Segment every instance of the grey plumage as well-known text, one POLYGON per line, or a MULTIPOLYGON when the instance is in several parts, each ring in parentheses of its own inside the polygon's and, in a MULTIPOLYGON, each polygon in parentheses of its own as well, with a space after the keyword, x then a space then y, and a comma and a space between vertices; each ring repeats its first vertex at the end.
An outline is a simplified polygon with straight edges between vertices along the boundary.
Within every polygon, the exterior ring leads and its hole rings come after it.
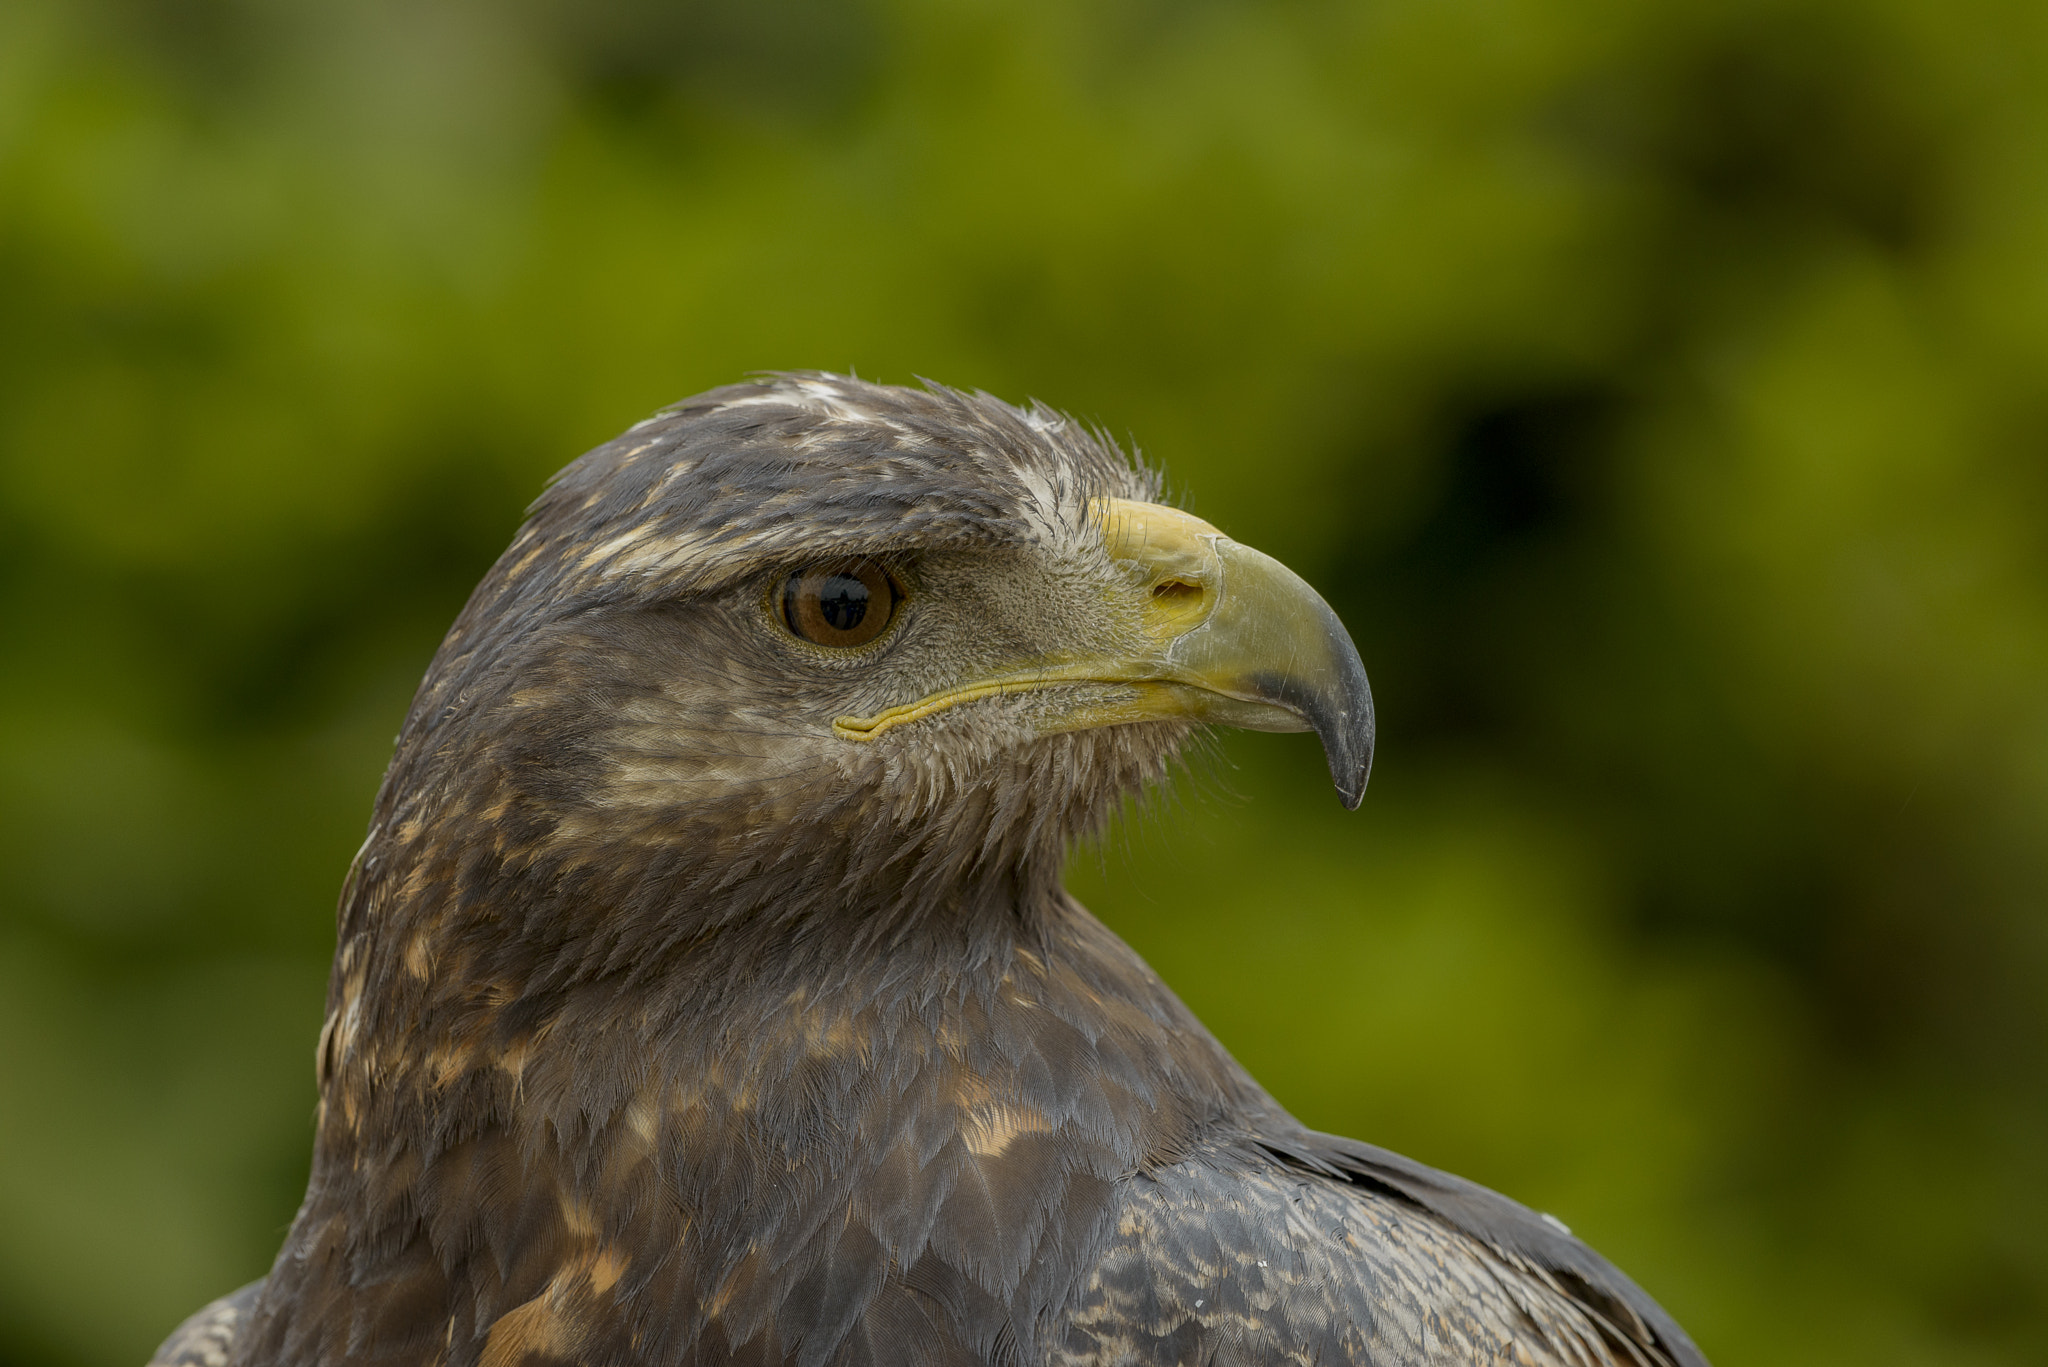
POLYGON ((1152 476, 1057 415, 945 390, 909 391, 816 375, 777 377, 691 399, 577 462, 553 485, 453 627, 416 700, 341 904, 339 950, 319 1052, 322 1104, 309 1193, 270 1277, 200 1329, 182 1328, 156 1361, 195 1367, 226 1337, 232 1364, 681 1364, 1625 1363, 1701 1367, 1704 1359, 1656 1304, 1588 1248, 1505 1198, 1379 1150, 1304 1130, 1251 1079, 1136 956, 1060 888, 1063 853, 1131 792, 1158 778, 1201 721, 1319 730, 1340 786, 1355 795, 1370 759, 1371 707, 1355 652, 1307 586, 1187 516, 1155 507, 1152 476), (885 569, 903 604, 874 644, 834 651, 797 638, 775 606, 801 568, 849 558, 885 569), (1236 621, 1225 608, 1257 590, 1273 608, 1236 621))

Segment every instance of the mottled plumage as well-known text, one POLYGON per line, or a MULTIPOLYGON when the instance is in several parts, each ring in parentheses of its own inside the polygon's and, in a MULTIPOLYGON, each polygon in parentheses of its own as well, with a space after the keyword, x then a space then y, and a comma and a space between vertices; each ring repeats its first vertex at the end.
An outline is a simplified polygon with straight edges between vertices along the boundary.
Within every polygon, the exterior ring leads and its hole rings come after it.
POLYGON ((1281 568, 1154 504, 1153 476, 1059 416, 943 389, 912 391, 811 374, 728 387, 680 404, 574 463, 547 491, 450 632, 414 704, 340 906, 339 947, 318 1054, 321 1105, 309 1191, 269 1277, 181 1327, 156 1362, 184 1364, 649 1364, 1704 1364, 1678 1327, 1599 1255, 1507 1199, 1374 1148, 1304 1130, 1251 1079, 1134 954, 1061 889, 1061 859, 1205 721, 1318 729, 1349 801, 1363 781, 1372 731, 1362 671, 1325 606, 1281 568), (836 651, 799 638, 777 607, 797 571, 844 557, 886 567, 903 603, 875 643, 836 651))

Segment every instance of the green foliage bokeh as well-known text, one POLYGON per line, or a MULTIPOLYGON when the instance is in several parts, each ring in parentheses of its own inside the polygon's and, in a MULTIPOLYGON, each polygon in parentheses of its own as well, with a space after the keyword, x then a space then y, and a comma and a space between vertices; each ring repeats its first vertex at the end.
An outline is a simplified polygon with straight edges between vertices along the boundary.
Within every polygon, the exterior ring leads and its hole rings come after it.
POLYGON ((826 368, 1038 397, 1134 439, 1199 513, 1302 570, 1353 626, 1382 707, 1380 764, 1363 810, 1342 814, 1305 738, 1228 737, 1179 789, 1076 860, 1073 880, 1298 1115, 1482 1179, 1567 1220, 1658 1294, 1723 1366, 2048 1361, 2048 12, 2034 0, 1370 0, 728 0, 307 0, 13 0, 0 7, 0 1314, 0 1363, 133 1364, 189 1309, 266 1269, 303 1184, 332 906, 400 716, 439 635, 551 471, 665 402, 763 368, 826 368))

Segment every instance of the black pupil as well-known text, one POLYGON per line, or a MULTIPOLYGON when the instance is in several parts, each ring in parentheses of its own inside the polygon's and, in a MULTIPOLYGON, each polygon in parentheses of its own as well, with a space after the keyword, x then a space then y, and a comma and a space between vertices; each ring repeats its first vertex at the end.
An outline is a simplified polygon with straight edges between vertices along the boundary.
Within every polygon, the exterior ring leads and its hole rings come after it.
POLYGON ((870 597, 870 590, 860 579, 844 574, 835 574, 826 578, 819 591, 819 610, 826 623, 836 631, 847 632, 858 626, 866 614, 870 597))

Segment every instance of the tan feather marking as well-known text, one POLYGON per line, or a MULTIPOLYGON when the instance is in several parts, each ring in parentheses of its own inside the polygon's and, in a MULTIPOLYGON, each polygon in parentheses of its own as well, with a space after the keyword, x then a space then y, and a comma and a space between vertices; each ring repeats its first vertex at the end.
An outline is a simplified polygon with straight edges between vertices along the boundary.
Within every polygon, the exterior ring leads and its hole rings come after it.
POLYGON ((564 1228, 572 1236, 580 1240, 595 1240, 599 1231, 598 1223, 588 1206, 566 1192, 561 1194, 559 1202, 564 1228))
POLYGON ((430 927, 422 926, 409 937, 404 954, 405 968, 411 976, 422 982, 430 980, 433 974, 436 958, 431 939, 430 927))
POLYGON ((515 561, 507 572, 507 578, 516 580, 524 574, 541 554, 545 548, 544 544, 536 543, 515 561))
MULTIPOLYGON (((632 1261, 624 1251, 609 1245, 600 1245, 580 1254, 555 1274, 541 1294, 499 1317, 487 1334, 479 1367, 511 1367, 534 1356, 572 1357, 588 1315, 597 1311, 590 1298, 606 1296, 623 1276, 632 1261), (579 1315, 575 1307, 580 1304, 585 1314, 579 1315)), ((562 1201, 563 1215, 571 1233, 588 1238, 596 1223, 587 1209, 567 1198, 562 1201)))
POLYGON ((634 1095, 624 1109, 623 1118, 628 1131, 637 1141, 643 1153, 652 1150, 658 1136, 662 1109, 656 1096, 650 1090, 642 1090, 634 1095))
MULTIPOLYGON (((667 493, 672 486, 696 468, 696 461, 677 457, 663 474, 650 487, 639 506, 643 510, 651 507, 667 493)), ((657 443, 650 441, 634 448, 628 454, 628 458, 636 456, 657 443)))
POLYGON ((397 894, 398 900, 404 903, 415 903, 421 899, 426 891, 432 876, 427 863, 423 861, 414 865, 409 871, 397 894))
POLYGON ((623 531, 608 541, 600 541, 590 548, 574 566, 579 570, 590 570, 633 545, 647 533, 639 526, 631 531, 623 531))
POLYGON ((435 1087, 445 1089, 467 1072, 471 1071, 475 1064, 474 1050, 471 1046, 444 1039, 427 1052, 424 1060, 426 1072, 435 1087))
POLYGON ((996 1107, 999 1103, 995 1102, 992 1089, 987 1078, 974 1071, 962 1070, 953 1074, 949 1080, 952 1104, 964 1113, 996 1107))
MULTIPOLYGON (((352 1134, 361 1134, 361 1105, 355 1088, 345 1085, 337 1089, 337 1098, 339 1102, 339 1117, 344 1128, 352 1134)), ((320 1118, 324 1123, 327 1113, 324 1097, 321 1106, 320 1118)))
POLYGON ((533 1356, 560 1356, 570 1343, 572 1328, 562 1317, 557 1289, 559 1277, 542 1294, 499 1317, 488 1332, 478 1367, 515 1367, 533 1356))
POLYGON ((713 1294, 702 1302, 704 1312, 709 1319, 719 1319, 731 1303, 737 1291, 757 1275, 761 1258, 760 1249, 751 1248, 744 1257, 729 1273, 713 1294))
POLYGON ((329 1012, 325 1019, 316 1043, 316 1086, 324 1091, 334 1072, 334 1057, 333 1052, 334 1036, 339 1017, 338 1012, 329 1012))
POLYGON ((335 1090, 339 1096, 343 1123, 352 1133, 359 1129, 361 1114, 360 1086, 342 1074, 357 1052, 357 1037, 361 1024, 361 1003, 366 973, 365 965, 359 952, 361 942, 353 939, 341 948, 338 957, 342 980, 337 1005, 331 1017, 332 1028, 323 1030, 322 1056, 327 1066, 326 1080, 340 1080, 335 1090))
POLYGON ((704 1131, 719 1124, 725 1112, 744 1113, 757 1108, 762 1083, 756 1071, 731 1069, 727 1060, 714 1056, 705 1061, 697 1073, 674 1090, 666 1100, 663 1108, 669 1123, 686 1131, 704 1131))
POLYGON ((661 536, 658 523, 649 523, 630 529, 599 544, 580 558, 577 569, 586 571, 601 567, 604 578, 635 574, 682 572, 701 567, 713 562, 715 545, 713 537, 693 530, 661 536))
POLYGON ((998 1157, 1021 1135, 1047 1133, 1053 1128, 1042 1113, 1030 1108, 993 1103, 972 1109, 961 1125, 961 1134, 970 1152, 979 1157, 998 1157))
POLYGON ((821 1006, 794 1009, 787 1018, 791 1035, 809 1055, 821 1058, 841 1057, 852 1051, 861 1040, 850 1013, 821 1006))
POLYGON ((626 1255, 614 1247, 607 1246, 597 1249, 590 1258, 586 1276, 593 1291, 601 1295, 607 1293, 622 1277, 629 1264, 629 1260, 626 1255))

